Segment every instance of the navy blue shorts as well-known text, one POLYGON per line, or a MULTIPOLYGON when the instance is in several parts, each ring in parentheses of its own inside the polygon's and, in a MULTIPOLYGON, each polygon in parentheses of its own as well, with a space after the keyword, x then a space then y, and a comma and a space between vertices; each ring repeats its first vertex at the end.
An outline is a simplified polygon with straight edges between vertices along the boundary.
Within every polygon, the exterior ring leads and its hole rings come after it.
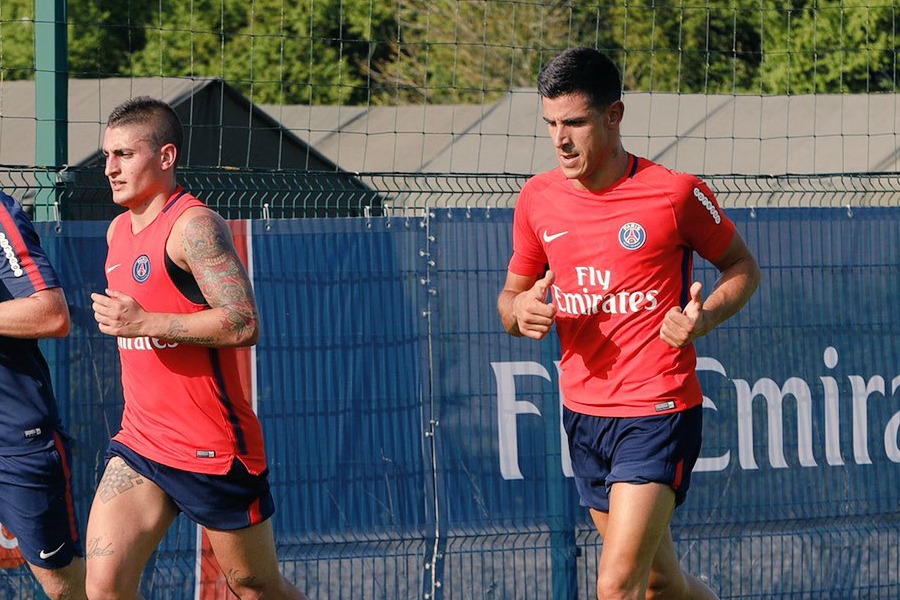
POLYGON ((74 508, 71 484, 70 457, 71 443, 60 434, 54 433, 55 446, 32 454, 16 456, 0 456, 0 521, 17 539, 21 553, 29 563, 47 569, 57 569, 68 566, 75 556, 84 555, 74 508))
POLYGON ((211 475, 181 470, 163 465, 142 456, 117 441, 111 441, 106 454, 107 461, 114 456, 120 457, 134 470, 160 487, 173 501, 178 508, 193 521, 209 529, 218 530, 237 530, 261 523, 273 515, 275 508, 268 481, 268 469, 259 475, 250 475, 240 460, 234 460, 231 470, 225 475, 211 475))
POLYGON ((563 420, 568 437, 573 472, 582 505, 605 512, 609 512, 609 492, 612 484, 619 482, 634 483, 661 483, 672 487, 676 494, 676 507, 684 502, 690 483, 692 470, 700 452, 702 428, 702 407, 698 406, 685 411, 633 418, 598 417, 576 413, 564 407, 563 420))

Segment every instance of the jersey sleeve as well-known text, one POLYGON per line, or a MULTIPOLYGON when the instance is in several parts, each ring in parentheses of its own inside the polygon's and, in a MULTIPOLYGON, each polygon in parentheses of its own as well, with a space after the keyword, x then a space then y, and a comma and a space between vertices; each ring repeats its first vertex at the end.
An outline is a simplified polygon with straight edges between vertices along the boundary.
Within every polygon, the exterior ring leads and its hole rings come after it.
POLYGON ((525 276, 540 275, 544 272, 547 262, 547 258, 542 245, 537 237, 533 228, 530 224, 532 191, 530 186, 526 183, 519 195, 514 211, 513 234, 513 253, 508 266, 509 271, 516 274, 525 276))
POLYGON ((60 286, 58 277, 40 243, 39 237, 31 221, 18 202, 4 193, 0 192, 0 261, 0 280, 12 298, 24 298, 42 290, 60 286))
POLYGON ((686 192, 678 205, 678 226, 687 246, 695 251, 706 260, 714 260, 721 256, 733 239, 736 229, 734 224, 724 213, 710 188, 702 180, 691 176, 687 181, 686 192))

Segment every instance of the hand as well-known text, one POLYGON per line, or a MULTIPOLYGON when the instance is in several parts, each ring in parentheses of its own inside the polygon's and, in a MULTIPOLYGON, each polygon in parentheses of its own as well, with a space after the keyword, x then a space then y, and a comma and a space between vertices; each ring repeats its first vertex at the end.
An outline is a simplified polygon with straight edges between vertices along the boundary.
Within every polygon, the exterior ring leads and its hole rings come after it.
POLYGON ((104 294, 95 293, 91 294, 92 303, 95 319, 98 323, 100 332, 109 335, 120 337, 138 337, 143 335, 141 328, 146 319, 147 314, 137 301, 127 294, 107 289, 104 294))
POLYGON ((541 339, 546 336, 552 327, 556 312, 556 307, 552 304, 546 302, 549 289, 556 277, 549 269, 543 278, 535 282, 532 288, 517 295, 513 301, 513 312, 519 332, 524 336, 534 339, 541 339))
POLYGON ((690 289, 690 299, 683 310, 677 307, 671 308, 664 317, 660 332, 660 338, 674 348, 680 348, 707 333, 705 314, 703 308, 702 283, 694 282, 690 289))

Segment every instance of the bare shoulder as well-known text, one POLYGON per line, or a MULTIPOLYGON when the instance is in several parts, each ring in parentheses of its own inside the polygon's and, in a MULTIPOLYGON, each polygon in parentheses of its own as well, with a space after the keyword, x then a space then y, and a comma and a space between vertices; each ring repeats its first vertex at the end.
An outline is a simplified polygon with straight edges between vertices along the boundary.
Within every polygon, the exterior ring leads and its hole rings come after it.
POLYGON ((175 222, 167 246, 170 257, 177 263, 189 267, 197 261, 208 260, 213 260, 224 255, 233 254, 234 250, 231 232, 226 221, 216 212, 206 207, 198 206, 187 209, 175 222))
POLYGON ((106 234, 107 246, 111 242, 113 234, 117 227, 130 218, 130 212, 126 212, 116 216, 116 217, 112 219, 108 226, 106 234))

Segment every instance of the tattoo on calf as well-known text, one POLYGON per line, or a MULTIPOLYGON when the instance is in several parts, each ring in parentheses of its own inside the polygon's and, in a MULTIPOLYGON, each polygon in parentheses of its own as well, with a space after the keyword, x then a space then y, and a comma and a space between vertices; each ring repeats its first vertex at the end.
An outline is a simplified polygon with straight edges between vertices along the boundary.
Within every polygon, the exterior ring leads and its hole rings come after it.
POLYGON ((228 581, 239 586, 253 587, 256 582, 256 578, 252 575, 245 576, 241 576, 237 569, 230 569, 226 576, 228 581))

